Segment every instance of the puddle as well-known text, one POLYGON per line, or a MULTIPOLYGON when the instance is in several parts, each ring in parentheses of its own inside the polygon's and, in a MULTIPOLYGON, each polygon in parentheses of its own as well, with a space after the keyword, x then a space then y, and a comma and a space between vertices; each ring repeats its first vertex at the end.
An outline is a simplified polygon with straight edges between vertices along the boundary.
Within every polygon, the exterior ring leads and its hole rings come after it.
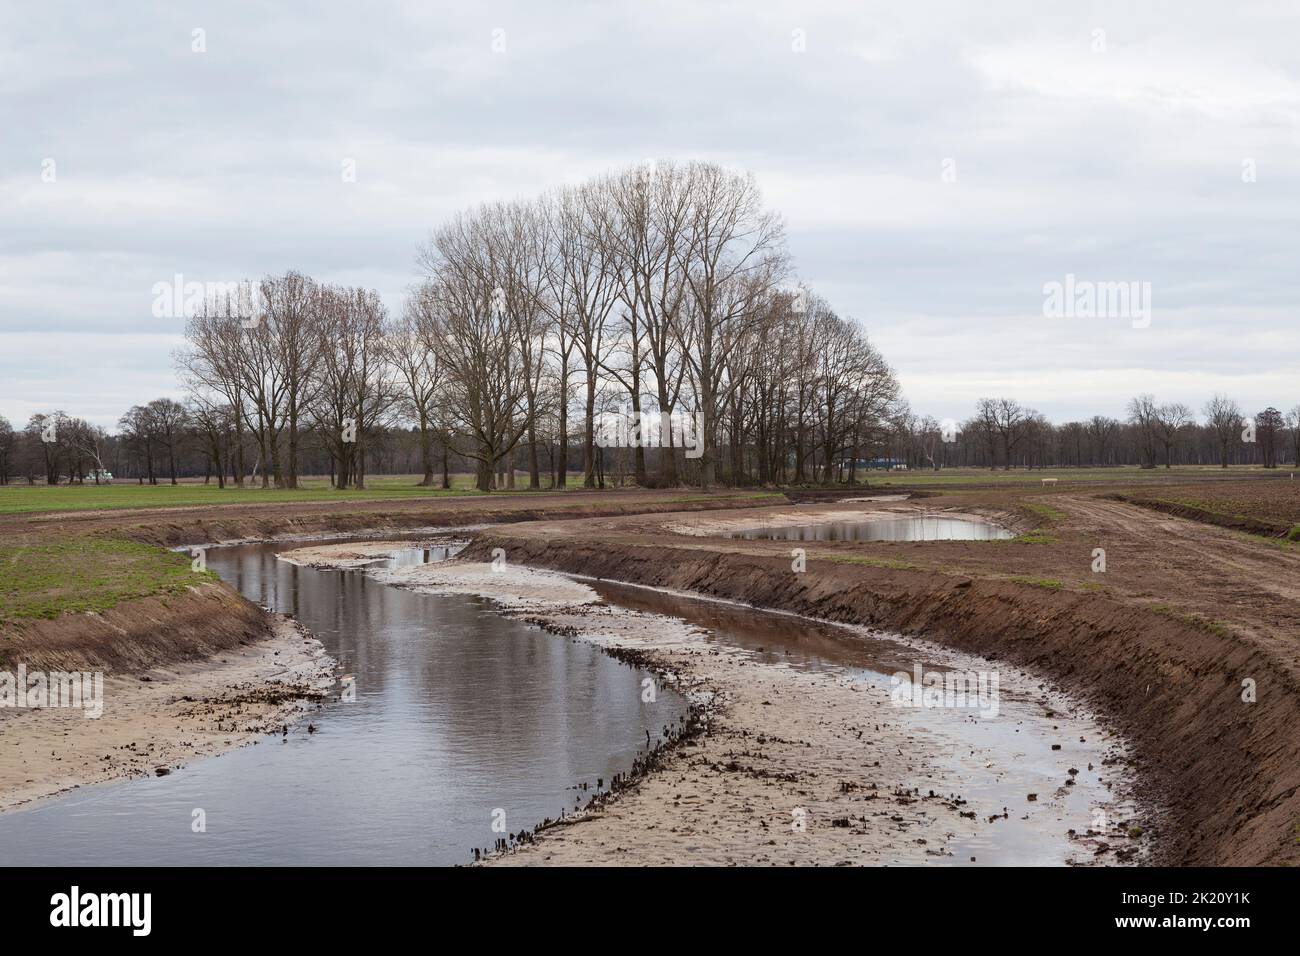
POLYGON ((831 521, 800 525, 779 525, 763 526, 724 533, 723 537, 751 540, 810 541, 896 541, 1000 540, 1014 538, 1014 533, 990 522, 971 519, 930 516, 876 519, 861 521, 831 521))

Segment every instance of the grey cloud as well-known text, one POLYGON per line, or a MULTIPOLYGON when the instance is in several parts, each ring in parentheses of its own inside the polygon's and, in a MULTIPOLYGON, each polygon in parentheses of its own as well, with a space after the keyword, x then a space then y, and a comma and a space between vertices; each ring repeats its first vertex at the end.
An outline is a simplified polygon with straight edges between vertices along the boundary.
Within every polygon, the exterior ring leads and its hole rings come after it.
POLYGON ((528 194, 650 156, 702 157, 751 169, 788 222, 789 246, 801 273, 882 343, 917 411, 964 416, 968 398, 993 384, 1060 418, 1120 409, 1130 392, 1160 381, 1194 404, 1217 387, 1252 405, 1296 401, 1276 390, 1299 371, 1293 244, 1300 210, 1300 63, 1294 48, 1298 15, 1272 4, 1078 5, 925 3, 894 9, 828 4, 518 4, 313 5, 312 11, 258 4, 14 5, 0 15, 0 222, 0 414, 23 419, 30 407, 60 407, 110 423, 119 410, 90 411, 81 382, 112 380, 114 396, 137 402, 171 389, 170 350, 179 325, 150 315, 150 286, 179 272, 197 279, 235 279, 293 267, 332 281, 367 281, 395 308, 414 273, 413 248, 441 218, 470 203, 528 194), (1042 285, 1071 272, 1084 279, 1151 281, 1157 314, 1145 338, 1115 322, 1051 326, 1041 317, 1042 285), (358 183, 340 183, 342 158, 357 160, 358 183), (58 182, 40 182, 42 158, 57 159, 58 182), (207 53, 190 53, 191 29, 206 29, 207 53), (956 160, 957 182, 939 181, 944 158, 956 160), (1259 181, 1242 183, 1241 163, 1253 158, 1259 181), (793 29, 805 30, 807 53, 791 52, 793 29), (493 29, 505 29, 506 53, 491 52, 493 29), (1096 28, 1106 30, 1106 53, 1089 50, 1096 28))

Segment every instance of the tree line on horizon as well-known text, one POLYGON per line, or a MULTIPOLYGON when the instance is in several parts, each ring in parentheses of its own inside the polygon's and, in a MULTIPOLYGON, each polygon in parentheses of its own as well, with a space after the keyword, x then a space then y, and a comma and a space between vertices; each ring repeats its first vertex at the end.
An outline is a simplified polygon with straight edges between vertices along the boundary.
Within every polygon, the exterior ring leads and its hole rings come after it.
POLYGON ((899 417, 890 452, 910 467, 956 467, 1011 468, 1139 466, 1148 469, 1178 465, 1261 465, 1266 468, 1300 462, 1300 403, 1284 414, 1272 405, 1251 415, 1230 397, 1216 393, 1204 404, 1199 418, 1191 406, 1181 402, 1161 403, 1147 392, 1130 399, 1123 419, 1101 415, 1054 425, 1039 412, 1011 398, 980 398, 974 415, 959 423, 942 423, 931 416, 919 417, 906 411, 899 417))
MULTIPOLYGON (((296 272, 266 277, 247 298, 229 293, 206 300, 187 321, 186 346, 175 357, 186 401, 158 400, 128 411, 119 432, 155 480, 154 452, 172 457, 182 422, 218 482, 297 488, 306 448, 325 451, 335 487, 363 486, 377 440, 403 428, 415 435, 424 485, 446 484, 450 462, 468 462, 480 490, 515 487, 517 469, 526 473, 527 488, 564 487, 575 465, 586 488, 617 468, 641 486, 827 480, 844 448, 860 455, 886 437, 899 404, 897 378, 857 322, 839 316, 823 298, 792 281, 780 218, 765 207, 752 177, 706 163, 662 163, 632 168, 527 200, 488 204, 461 213, 433 232, 416 256, 423 275, 393 315, 373 290, 328 285, 296 272), (617 411, 633 416, 685 415, 700 426, 693 455, 684 446, 604 448, 600 418, 617 411)), ((94 441, 74 440, 85 429, 71 428, 73 447, 94 458, 94 441)))
POLYGON ((0 484, 17 475, 95 480, 105 470, 151 483, 199 475, 223 485, 296 488, 303 473, 327 473, 334 487, 364 487, 368 473, 415 472, 423 485, 449 487, 450 472, 470 469, 480 490, 514 487, 521 472, 528 488, 565 487, 573 470, 584 487, 603 487, 607 479, 647 486, 855 483, 860 470, 873 467, 1024 466, 1253 462, 1275 466, 1288 449, 1300 452, 1300 405, 1285 417, 1271 406, 1248 419, 1230 398, 1214 396, 1199 423, 1189 406, 1137 396, 1123 421, 1104 416, 1056 425, 1012 398, 981 398, 972 416, 959 424, 915 415, 901 395, 896 376, 860 325, 793 278, 780 218, 764 206, 753 177, 707 163, 656 163, 635 167, 526 200, 486 204, 451 217, 416 251, 420 277, 394 315, 373 290, 324 284, 297 272, 265 277, 243 293, 212 294, 192 309, 175 363, 186 399, 159 398, 123 413, 116 434, 60 412, 34 416, 20 432, 0 418, 0 484), (618 411, 637 416, 686 413, 701 424, 697 456, 680 447, 605 447, 601 417, 618 411))
MULTIPOLYGON (((962 467, 994 468, 1115 467, 1167 468, 1179 465, 1259 465, 1275 467, 1300 460, 1300 405, 1284 415, 1271 406, 1251 416, 1239 413, 1236 403, 1219 395, 1210 400, 1199 421, 1187 405, 1161 406, 1148 394, 1131 400, 1125 420, 1102 415, 1056 425, 1012 399, 982 399, 975 414, 956 426, 945 441, 945 424, 930 416, 918 417, 902 406, 881 440, 866 447, 872 458, 856 462, 857 470, 902 466, 926 469, 962 467), (1247 419, 1254 421, 1254 441, 1241 440, 1247 419)), ((198 477, 224 485, 227 479, 215 473, 210 434, 188 406, 166 397, 128 410, 116 435, 61 411, 33 416, 24 429, 16 431, 0 416, 0 485, 16 477, 55 484, 64 479, 95 484, 100 469, 142 484, 198 477), (41 433, 52 420, 56 425, 54 442, 42 442, 41 433)), ((374 429, 368 443, 369 473, 392 475, 421 474, 423 442, 417 426, 398 424, 374 429)), ((597 449, 597 486, 635 482, 629 449, 597 449)), ((823 468, 796 483, 792 461, 788 461, 784 481, 769 484, 856 483, 855 463, 843 456, 834 459, 829 479, 823 468)), ((299 451, 306 475, 328 474, 333 459, 327 445, 309 430, 299 451)), ((441 487, 450 487, 449 473, 472 472, 475 462, 450 450, 438 456, 441 487)), ((255 463, 249 480, 261 482, 265 475, 256 462, 256 442, 247 439, 246 459, 255 463)), ((553 454, 548 460, 546 487, 558 487, 553 454)), ((525 450, 518 447, 509 467, 523 472, 525 450)), ((727 485, 763 484, 755 480, 739 481, 729 472, 723 477, 727 485)))

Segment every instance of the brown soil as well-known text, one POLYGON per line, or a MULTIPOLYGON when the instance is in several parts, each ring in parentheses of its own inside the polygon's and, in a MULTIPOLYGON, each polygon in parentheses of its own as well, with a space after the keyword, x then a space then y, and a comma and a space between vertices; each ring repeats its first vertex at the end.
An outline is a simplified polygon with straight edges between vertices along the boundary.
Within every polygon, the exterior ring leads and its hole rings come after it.
POLYGON ((1180 502, 1148 498, 1136 495, 1113 495, 1113 499, 1129 503, 1155 511, 1209 524, 1273 538, 1288 538, 1295 526, 1291 523, 1244 515, 1228 514, 1180 502))
MULTIPOLYGON (((682 518, 649 516, 519 524, 481 532, 464 556, 484 561, 499 546, 511 562, 708 594, 765 607, 922 635, 964 651, 1037 669, 1085 697, 1137 747, 1139 776, 1148 799, 1166 810, 1156 836, 1157 860, 1179 864, 1254 865, 1300 863, 1300 734, 1300 553, 1231 531, 1200 525, 1085 493, 1037 496, 1058 515, 1029 540, 1002 542, 880 543, 807 543, 807 572, 791 571, 791 543, 688 536, 665 530, 682 518), (1095 547, 1106 549, 1107 572, 1092 572, 1095 547), (1242 681, 1254 680, 1258 702, 1243 702, 1242 681)), ((951 494, 906 507, 1017 514, 1023 494, 951 494)))
POLYGON ((40 619, 9 622, 0 627, 0 669, 23 663, 31 670, 72 670, 114 673, 139 673, 160 665, 200 660, 230 649, 267 639, 271 633, 269 615, 224 584, 204 584, 178 596, 132 600, 106 612, 66 614, 51 620, 40 619))
POLYGON ((1290 528, 1300 525, 1300 482, 1295 479, 1296 470, 1292 467, 1272 472, 1257 473, 1255 478, 1201 482, 1173 487, 1133 488, 1129 493, 1133 498, 1179 503, 1213 514, 1260 520, 1268 524, 1290 528))

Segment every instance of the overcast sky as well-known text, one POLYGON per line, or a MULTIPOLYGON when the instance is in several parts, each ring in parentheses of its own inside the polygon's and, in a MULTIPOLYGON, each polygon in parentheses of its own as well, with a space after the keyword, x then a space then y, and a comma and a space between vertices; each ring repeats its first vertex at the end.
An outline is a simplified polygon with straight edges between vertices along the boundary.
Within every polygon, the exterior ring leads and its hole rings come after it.
POLYGON ((394 309, 415 277, 414 247, 451 212, 480 201, 519 197, 649 158, 705 159, 750 170, 785 223, 798 275, 863 326, 896 369, 914 410, 963 419, 981 395, 1011 395, 1060 421, 1096 413, 1119 415, 1135 391, 1200 407, 1218 389, 1251 410, 1300 404, 1300 5, 1284 3, 701 3, 325 3, 317 4, 40 2, 0 6, 0 413, 17 425, 54 407, 111 426, 129 405, 178 391, 172 365, 184 320, 152 316, 153 285, 178 273, 193 281, 228 281, 296 268, 322 280, 374 286, 394 309), (1044 316, 1044 284, 1076 280, 1150 282, 1151 320, 1044 316), (356 182, 343 182, 343 160, 355 160, 356 182))

